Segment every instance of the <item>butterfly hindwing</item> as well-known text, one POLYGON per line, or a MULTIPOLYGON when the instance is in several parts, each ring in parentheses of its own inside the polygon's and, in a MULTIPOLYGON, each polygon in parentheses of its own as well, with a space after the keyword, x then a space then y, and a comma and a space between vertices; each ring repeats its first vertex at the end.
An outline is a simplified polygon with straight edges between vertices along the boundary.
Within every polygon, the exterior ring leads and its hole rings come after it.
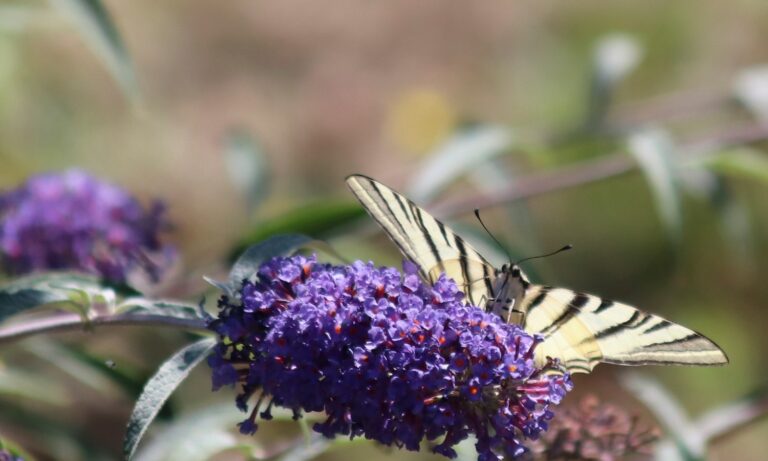
POLYGON ((496 276, 494 267, 471 246, 441 222, 406 198, 382 184, 362 175, 354 175, 347 178, 347 184, 371 216, 379 223, 405 256, 418 265, 425 279, 433 284, 442 272, 455 280, 457 284, 464 292, 470 302, 476 305, 493 297, 493 280, 496 276))
POLYGON ((523 303, 527 312, 525 328, 528 332, 541 334, 545 339, 536 348, 536 359, 541 364, 548 357, 558 358, 570 372, 590 372, 598 362, 625 365, 671 364, 694 365, 717 365, 727 363, 728 359, 719 347, 705 337, 687 328, 628 305, 603 299, 597 296, 576 292, 566 289, 532 285, 526 293, 523 303))

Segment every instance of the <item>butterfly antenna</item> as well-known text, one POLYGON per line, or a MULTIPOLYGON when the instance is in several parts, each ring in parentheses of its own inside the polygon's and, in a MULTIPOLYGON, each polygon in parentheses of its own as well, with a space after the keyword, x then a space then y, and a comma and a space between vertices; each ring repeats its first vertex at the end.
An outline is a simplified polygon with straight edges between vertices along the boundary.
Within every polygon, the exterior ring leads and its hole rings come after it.
POLYGON ((506 254, 510 264, 512 260, 511 256, 507 250, 495 237, 489 230, 480 217, 480 213, 479 209, 474 209, 474 213, 476 217, 486 232, 493 240, 506 254))
POLYGON ((529 257, 519 260, 515 263, 515 265, 519 264, 525 261, 552 256, 565 251, 569 250, 573 248, 573 245, 569 244, 568 244, 555 251, 546 254, 529 257))

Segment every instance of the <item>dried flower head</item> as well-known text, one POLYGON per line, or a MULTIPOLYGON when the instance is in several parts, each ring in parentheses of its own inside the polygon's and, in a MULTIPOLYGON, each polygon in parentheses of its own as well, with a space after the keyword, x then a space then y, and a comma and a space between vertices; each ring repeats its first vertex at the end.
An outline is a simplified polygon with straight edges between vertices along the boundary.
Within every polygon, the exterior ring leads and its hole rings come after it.
POLYGON ((534 446, 535 459, 544 461, 565 460, 588 461, 615 461, 622 460, 631 455, 650 455, 653 443, 660 437, 656 427, 643 427, 638 424, 637 417, 631 415, 620 407, 599 401, 596 397, 591 395, 582 399, 577 407, 571 408, 563 408, 559 411, 558 418, 553 421, 549 430, 534 446))
POLYGON ((272 405, 290 408, 298 418, 302 412, 324 411, 328 418, 313 428, 326 436, 361 436, 416 451, 424 439, 435 442, 434 451, 449 457, 457 456, 453 446, 472 433, 477 437, 476 447, 481 461, 515 457, 525 452, 522 439, 534 439, 547 428, 553 408, 571 387, 570 378, 551 363, 542 369, 534 366, 533 351, 539 339, 474 306, 466 305, 455 283, 443 275, 432 287, 418 278, 416 266, 406 262, 403 274, 393 268, 377 268, 371 263, 356 262, 345 267, 320 264, 312 257, 275 258, 260 266, 256 281, 244 281, 238 299, 221 298, 219 316, 209 324, 221 339, 210 359, 214 390, 224 385, 239 385, 238 406, 245 412, 251 400, 256 400, 249 417, 239 425, 242 433, 255 433, 257 415, 269 420, 272 405))
POLYGON ((121 188, 99 180, 82 171, 74 169, 59 173, 48 173, 32 177, 19 187, 0 195, 0 252, 5 270, 15 274, 22 274, 40 270, 70 269, 92 273, 117 282, 123 282, 130 271, 136 268, 142 269, 154 280, 158 279, 162 266, 150 259, 150 255, 160 256, 166 265, 172 260, 174 253, 170 247, 163 246, 159 236, 167 227, 164 208, 159 202, 146 211, 138 201, 121 188))

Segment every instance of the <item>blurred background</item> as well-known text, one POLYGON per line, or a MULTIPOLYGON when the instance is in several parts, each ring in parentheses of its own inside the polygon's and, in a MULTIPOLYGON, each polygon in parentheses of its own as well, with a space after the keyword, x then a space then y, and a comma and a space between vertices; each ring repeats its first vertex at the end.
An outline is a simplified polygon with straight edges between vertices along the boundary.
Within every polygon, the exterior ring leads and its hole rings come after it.
MULTIPOLYGON (((53 0, 0 2, 0 188, 11 188, 33 173, 76 166, 121 185, 145 199, 160 198, 167 203, 182 261, 157 293, 197 301, 206 288, 200 276, 222 274, 237 251, 274 233, 296 231, 328 240, 346 259, 372 259, 378 264, 400 264, 399 252, 362 212, 344 186, 345 175, 362 172, 392 186, 448 222, 500 264, 504 253, 479 232, 471 210, 480 206, 490 228, 515 257, 536 255, 572 242, 574 251, 525 264, 535 281, 573 288, 628 302, 705 333, 727 351, 732 363, 724 368, 642 368, 642 376, 664 386, 692 418, 768 386, 767 336, 768 210, 768 4, 754 0, 521 2, 388 1, 284 2, 104 1, 53 0)), ((106 330, 29 339, 0 349, 0 431, 43 459, 119 459, 125 422, 144 381, 167 356, 190 340, 186 334, 154 329, 106 330), (114 360, 115 369, 99 365, 114 360)), ((152 431, 171 440, 176 422, 218 417, 232 426, 241 419, 229 390, 211 394, 208 370, 202 365, 173 397, 152 431)), ((590 376, 577 375, 574 396, 593 392, 641 413, 646 422, 658 418, 624 385, 623 368, 602 365, 590 376)), ((768 447, 768 421, 762 419, 711 443, 706 459, 763 460, 768 447)), ((324 452, 317 459, 441 459, 428 453, 412 454, 361 443, 324 452)), ((255 440, 265 443, 301 433, 292 422, 276 422, 261 429, 255 440)), ((199 459, 186 452, 171 454, 143 459, 199 459)), ((194 431, 175 433, 180 446, 194 431)), ((230 451, 219 459, 244 459, 230 451)))

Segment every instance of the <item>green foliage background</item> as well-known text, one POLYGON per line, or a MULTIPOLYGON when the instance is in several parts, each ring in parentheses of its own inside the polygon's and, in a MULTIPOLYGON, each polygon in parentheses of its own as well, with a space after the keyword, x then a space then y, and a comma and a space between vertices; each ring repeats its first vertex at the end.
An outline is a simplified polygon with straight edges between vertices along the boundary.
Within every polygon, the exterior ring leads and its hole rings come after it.
MULTIPOLYGON (((301 232, 328 240, 342 257, 398 265, 401 256, 355 205, 342 180, 348 173, 365 173, 406 193, 427 177, 442 183, 419 201, 473 236, 472 207, 450 205, 503 196, 504 187, 531 187, 524 182, 607 158, 624 155, 633 166, 630 138, 637 135, 654 145, 651 163, 667 162, 667 176, 641 169, 486 209, 485 216, 493 230, 516 255, 531 255, 573 242, 575 251, 526 265, 538 280, 624 300, 706 333, 723 347, 733 363, 723 369, 648 368, 641 372, 660 381, 695 415, 766 386, 768 274, 768 166, 766 116, 768 77, 755 70, 768 63, 768 5, 755 0, 523 2, 365 1, 324 2, 92 1, 2 2, 0 14, 0 186, 11 187, 32 173, 77 165, 121 184, 145 198, 158 197, 168 201, 183 262, 155 293, 195 301, 207 289, 202 274, 224 279, 235 250, 279 232, 301 232), (606 57, 597 51, 606 40, 635 49, 638 61, 612 77, 598 78, 606 57), (492 126, 509 138, 487 151, 469 141, 453 157, 440 147, 492 126), (745 74, 758 81, 757 90, 744 90, 745 74)), ((118 459, 126 420, 143 384, 165 358, 190 341, 188 334, 136 328, 31 338, 0 349, 0 431, 42 459, 118 459), (88 371, 73 371, 66 359, 88 371)), ((200 367, 172 398, 153 430, 170 438, 176 421, 188 424, 206 414, 217 424, 230 426, 239 419, 229 392, 210 393, 206 368, 200 367)), ((760 460, 768 449, 768 423, 764 420, 713 444, 709 459, 760 460)), ((577 393, 592 392, 645 412, 619 383, 617 367, 601 366, 593 375, 576 377, 577 393)), ((429 454, 394 453, 365 443, 328 450, 319 459, 371 458, 433 459, 429 454)), ((266 424, 257 437, 262 452, 301 433, 293 423, 266 424)), ((236 448, 219 459, 240 459, 236 448)))

